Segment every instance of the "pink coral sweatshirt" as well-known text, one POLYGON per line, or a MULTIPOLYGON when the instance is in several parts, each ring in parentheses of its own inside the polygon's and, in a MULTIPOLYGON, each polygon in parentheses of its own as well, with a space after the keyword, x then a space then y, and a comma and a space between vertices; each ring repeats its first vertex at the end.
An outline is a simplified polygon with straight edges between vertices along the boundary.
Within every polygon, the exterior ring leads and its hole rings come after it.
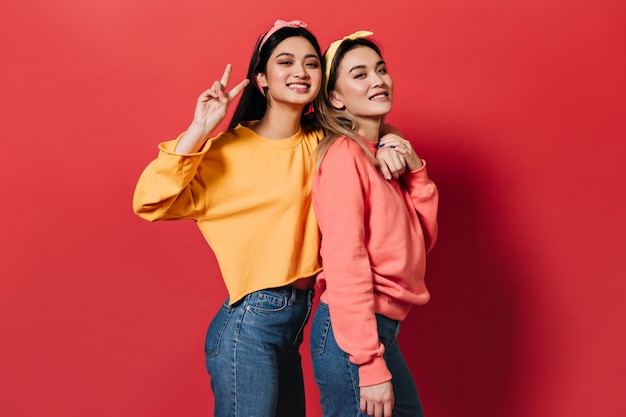
MULTIPOLYGON (((425 165, 414 172, 407 172, 397 181, 384 180, 370 159, 355 141, 343 137, 337 139, 328 151, 313 181, 313 203, 322 234, 321 251, 323 270, 318 276, 317 284, 321 294, 321 301, 328 303, 333 331, 339 345, 359 367, 360 386, 368 386, 391 380, 391 375, 383 358, 384 346, 379 343, 375 313, 400 321, 406 317, 413 305, 426 304, 430 296, 424 282, 426 254, 434 245, 437 235, 437 219, 438 193, 435 185, 428 177, 425 165)), ((376 153, 376 143, 366 142, 372 154, 376 153)))

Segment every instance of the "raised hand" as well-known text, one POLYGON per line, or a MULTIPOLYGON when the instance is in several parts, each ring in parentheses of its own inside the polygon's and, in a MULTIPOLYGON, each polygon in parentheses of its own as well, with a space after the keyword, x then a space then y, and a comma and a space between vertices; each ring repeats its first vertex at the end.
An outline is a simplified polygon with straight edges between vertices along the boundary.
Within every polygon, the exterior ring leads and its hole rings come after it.
POLYGON ((227 93, 226 88, 230 77, 230 73, 232 68, 231 64, 227 64, 224 73, 219 81, 214 81, 213 85, 202 93, 197 100, 193 121, 183 136, 179 141, 176 148, 176 153, 189 153, 196 152, 222 121, 226 115, 230 104, 243 90, 249 83, 249 79, 244 79, 235 86, 227 93))
POLYGON ((207 130, 209 134, 218 126, 226 115, 228 107, 233 100, 249 83, 249 79, 244 79, 227 93, 225 90, 229 80, 232 67, 231 64, 227 64, 224 72, 220 81, 215 81, 212 86, 201 94, 197 101, 193 122, 207 130))

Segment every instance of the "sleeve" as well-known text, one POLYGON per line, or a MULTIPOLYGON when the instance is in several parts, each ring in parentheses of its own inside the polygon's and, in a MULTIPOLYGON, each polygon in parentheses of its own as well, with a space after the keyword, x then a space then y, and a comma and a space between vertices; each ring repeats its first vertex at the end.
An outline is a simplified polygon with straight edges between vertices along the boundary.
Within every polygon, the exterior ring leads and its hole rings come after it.
POLYGON ((198 173, 198 168, 205 154, 211 146, 211 139, 207 142, 199 152, 191 154, 178 154, 174 152, 176 145, 182 134, 177 139, 160 144, 158 157, 148 165, 141 174, 135 189, 133 199, 133 211, 142 218, 149 221, 176 219, 194 219, 204 212, 206 204, 206 197, 205 187, 198 173))
POLYGON ((426 161, 422 160, 422 167, 414 171, 410 172, 404 174, 404 180, 414 207, 419 217, 423 230, 427 254, 433 248, 436 242, 438 234, 438 224, 437 220, 438 204, 438 190, 434 182, 429 179, 426 167, 426 161))
POLYGON ((391 375, 383 358, 384 346, 379 342, 375 308, 372 271, 365 240, 366 234, 364 213, 367 192, 364 188, 364 173, 369 162, 364 158, 359 161, 355 154, 350 152, 345 144, 338 141, 328 151, 313 183, 313 200, 322 236, 321 253, 326 285, 326 295, 330 313, 333 331, 339 347, 348 354, 351 362, 359 366, 360 386, 368 386, 391 380, 391 375))

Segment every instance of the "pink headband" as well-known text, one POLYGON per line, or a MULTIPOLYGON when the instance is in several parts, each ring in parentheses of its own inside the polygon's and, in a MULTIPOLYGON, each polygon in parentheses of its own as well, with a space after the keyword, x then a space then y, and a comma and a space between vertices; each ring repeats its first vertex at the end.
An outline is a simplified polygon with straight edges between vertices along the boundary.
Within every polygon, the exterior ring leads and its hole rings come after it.
MULTIPOLYGON (((308 26, 306 23, 299 20, 286 21, 282 20, 276 20, 273 27, 265 33, 262 38, 258 47, 259 53, 262 48, 267 40, 277 31, 281 29, 286 27, 297 28, 305 28, 308 26)), ((255 83, 258 89, 264 97, 265 93, 255 76, 255 83)))
POLYGON ((300 27, 301 28, 305 28, 309 25, 299 20, 286 21, 282 20, 276 20, 273 27, 264 35, 261 42, 259 46, 259 52, 268 38, 273 34, 280 29, 287 27, 296 28, 300 27))

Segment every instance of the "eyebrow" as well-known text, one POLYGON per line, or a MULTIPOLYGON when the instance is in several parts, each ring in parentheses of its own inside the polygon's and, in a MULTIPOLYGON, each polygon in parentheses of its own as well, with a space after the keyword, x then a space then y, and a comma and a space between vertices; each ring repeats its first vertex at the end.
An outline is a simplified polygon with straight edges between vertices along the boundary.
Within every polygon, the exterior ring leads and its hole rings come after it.
MULTIPOLYGON (((295 58, 295 54, 287 52, 282 52, 275 56, 274 58, 279 58, 283 56, 292 57, 290 58, 295 58)), ((321 59, 315 54, 307 54, 309 55, 305 55, 304 59, 313 58, 317 59, 317 60, 321 59)))
MULTIPOLYGON (((350 73, 354 71, 366 68, 366 65, 358 65, 353 67, 347 72, 350 73)), ((386 64, 384 60, 381 60, 376 63, 376 67, 378 67, 386 64)))

